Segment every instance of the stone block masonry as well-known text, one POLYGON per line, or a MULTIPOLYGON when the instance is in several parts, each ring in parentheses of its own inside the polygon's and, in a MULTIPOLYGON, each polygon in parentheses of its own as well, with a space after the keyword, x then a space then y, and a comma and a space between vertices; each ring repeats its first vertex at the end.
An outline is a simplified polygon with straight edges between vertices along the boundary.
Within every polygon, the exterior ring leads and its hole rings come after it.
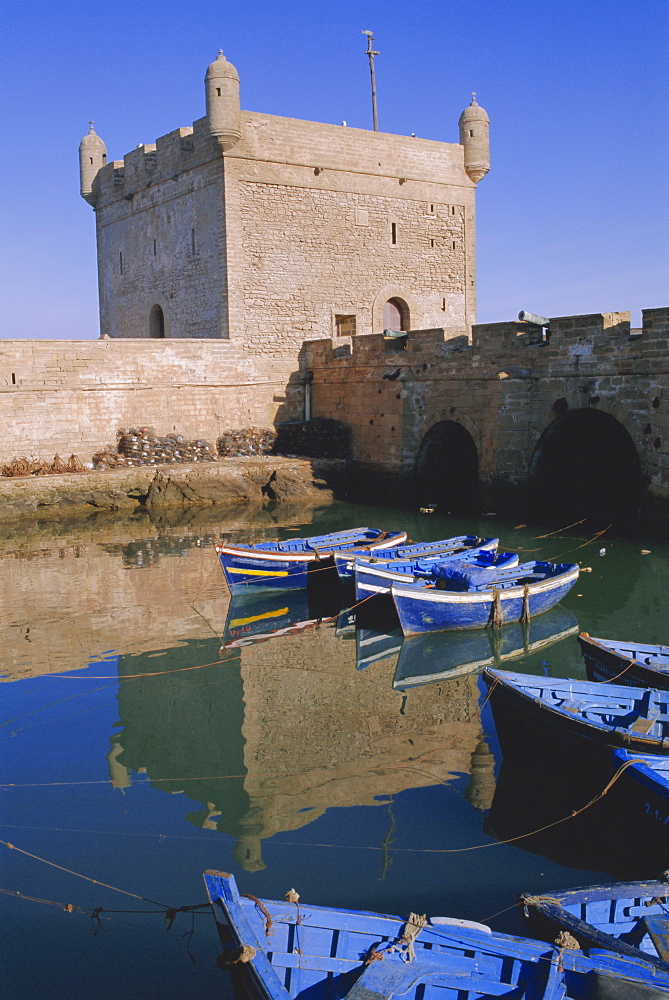
POLYGON ((160 435, 176 429, 189 438, 205 438, 213 443, 226 430, 249 426, 271 427, 278 421, 301 419, 303 412, 303 392, 293 359, 252 358, 229 342, 112 340, 93 341, 0 341, 0 418, 4 430, 0 440, 0 463, 18 456, 46 458, 75 453, 86 462, 104 443, 115 442, 118 429, 141 425, 153 426, 160 435))
POLYGON ((564 412, 590 409, 607 414, 628 433, 639 459, 646 495, 669 502, 669 309, 644 310, 642 332, 632 331, 627 312, 553 318, 546 330, 521 321, 473 326, 471 342, 467 336, 445 338, 443 331, 410 332, 405 343, 373 336, 352 341, 346 350, 330 341, 312 341, 306 345, 306 364, 312 375, 312 415, 340 420, 352 429, 353 459, 360 472, 412 478, 422 443, 430 430, 443 422, 458 424, 469 436, 476 450, 480 482, 487 492, 527 484, 543 434, 564 412))

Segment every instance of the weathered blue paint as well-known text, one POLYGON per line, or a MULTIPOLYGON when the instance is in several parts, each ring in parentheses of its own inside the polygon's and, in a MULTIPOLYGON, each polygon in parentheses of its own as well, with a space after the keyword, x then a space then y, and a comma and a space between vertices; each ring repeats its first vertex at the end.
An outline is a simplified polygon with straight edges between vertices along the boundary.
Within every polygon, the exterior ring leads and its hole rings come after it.
POLYGON ((582 633, 578 639, 584 659, 588 676, 593 681, 609 681, 634 686, 647 686, 669 689, 669 645, 651 645, 590 637, 587 633, 582 633))
POLYGON ((570 590, 578 578, 580 568, 575 564, 556 564, 533 561, 498 573, 496 582, 464 592, 443 591, 429 581, 421 580, 405 583, 392 583, 391 591, 402 629, 405 635, 441 630, 482 628, 491 623, 493 604, 496 598, 503 623, 522 620, 526 599, 530 618, 543 613, 556 605, 570 590))
POLYGON ((214 545, 231 593, 242 593, 251 587, 281 590, 306 587, 309 570, 317 567, 324 570, 334 568, 334 551, 366 544, 369 551, 383 550, 406 541, 406 531, 385 532, 381 530, 363 527, 317 536, 282 541, 235 545, 221 543, 214 545))
POLYGON ((553 942, 560 931, 567 930, 577 941, 582 949, 600 948, 649 962, 667 974, 669 970, 668 942, 663 942, 663 935, 669 935, 669 879, 651 881, 618 883, 547 892, 539 896, 524 894, 520 896, 524 915, 532 934, 553 942), (662 922, 666 929, 658 935, 655 929, 661 929, 662 922))
POLYGON ((248 1000, 286 1000, 302 997, 318 1000, 386 1000, 395 995, 410 1000, 479 1000, 483 997, 512 996, 518 1000, 583 1000, 594 995, 592 981, 624 985, 626 1000, 659 999, 669 990, 669 975, 647 960, 603 952, 589 958, 581 951, 563 950, 537 941, 493 932, 484 925, 447 918, 434 918, 417 932, 411 949, 404 935, 409 924, 397 916, 240 896, 233 876, 209 870, 203 875, 224 951, 236 996, 248 1000), (243 961, 239 961, 241 947, 247 948, 243 961), (376 960, 366 961, 374 953, 376 960))
MULTIPOLYGON (((462 535, 433 541, 398 545, 385 549, 381 558, 389 560, 409 560, 450 555, 475 549, 488 550, 496 550, 499 541, 496 537, 483 539, 475 535, 462 535)), ((356 560, 374 559, 368 547, 357 547, 348 551, 335 553, 335 563, 339 577, 343 580, 353 580, 356 560)))
MULTIPOLYGON (((431 568, 439 563, 464 561, 479 566, 496 566, 500 569, 507 569, 518 565, 518 555, 514 552, 498 552, 496 543, 494 548, 488 545, 470 549, 461 549, 457 552, 428 555, 419 555, 406 559, 354 559, 355 585, 355 597, 358 602, 377 594, 389 594, 392 583, 407 583, 414 577, 426 580, 432 580, 431 568)), ((496 538, 486 541, 498 543, 496 538)))

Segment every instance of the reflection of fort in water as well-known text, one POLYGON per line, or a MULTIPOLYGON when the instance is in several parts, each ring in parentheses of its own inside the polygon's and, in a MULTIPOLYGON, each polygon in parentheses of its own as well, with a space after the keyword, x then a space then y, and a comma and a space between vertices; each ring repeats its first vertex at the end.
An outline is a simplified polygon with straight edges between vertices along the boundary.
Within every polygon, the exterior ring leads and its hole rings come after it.
POLYGON ((224 832, 237 839, 232 857, 248 871, 263 867, 260 842, 280 832, 298 830, 334 807, 383 805, 402 790, 447 782, 457 774, 470 774, 466 797, 475 808, 487 809, 494 793, 493 758, 482 739, 476 677, 469 676, 400 693, 392 690, 395 657, 364 671, 356 671, 355 643, 338 637, 333 626, 323 625, 296 635, 283 636, 219 654, 219 642, 193 642, 179 648, 120 659, 119 707, 123 730, 114 738, 109 760, 113 782, 117 787, 130 783, 130 771, 145 771, 158 788, 202 802, 203 808, 186 816, 195 825, 224 832), (159 676, 133 679, 130 675, 167 670, 159 676), (186 670, 224 658, 225 663, 186 670))

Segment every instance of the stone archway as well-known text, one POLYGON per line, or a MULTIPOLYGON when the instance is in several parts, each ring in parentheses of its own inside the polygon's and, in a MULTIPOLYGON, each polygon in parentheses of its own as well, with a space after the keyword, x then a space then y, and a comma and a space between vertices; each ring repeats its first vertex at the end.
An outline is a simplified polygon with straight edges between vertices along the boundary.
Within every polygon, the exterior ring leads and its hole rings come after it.
POLYGON ((410 328, 410 312, 409 307, 405 301, 397 296, 389 299, 384 303, 383 310, 383 322, 384 330, 388 329, 395 332, 407 332, 410 328))
POLYGON ((479 465, 478 452, 472 435, 459 423, 452 420, 443 420, 431 427, 424 436, 419 448, 415 466, 415 476, 420 506, 436 505, 442 513, 458 513, 473 514, 479 511, 479 465))
POLYGON ((631 522, 638 516, 641 501, 642 481, 641 462, 633 440, 625 427, 611 414, 590 408, 564 411, 542 434, 535 448, 530 469, 530 501, 535 514, 548 520, 569 523, 584 517, 603 524, 631 522))
POLYGON ((150 338, 165 338, 165 316, 162 307, 158 304, 154 304, 150 310, 149 319, 149 334, 150 338))
POLYGON ((385 325, 384 320, 392 318, 388 315, 388 308, 392 302, 395 319, 399 313, 403 323, 402 330, 409 331, 411 327, 418 328, 422 319, 422 312, 416 299, 408 290, 396 285, 389 284, 380 289, 375 296, 372 305, 372 333, 381 334, 385 328, 393 328, 385 325))

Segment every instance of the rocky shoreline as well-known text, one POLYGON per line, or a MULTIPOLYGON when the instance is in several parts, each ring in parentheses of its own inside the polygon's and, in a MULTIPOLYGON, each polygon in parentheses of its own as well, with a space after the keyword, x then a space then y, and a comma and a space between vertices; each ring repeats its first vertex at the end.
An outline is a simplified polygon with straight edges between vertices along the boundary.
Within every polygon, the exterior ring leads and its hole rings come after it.
POLYGON ((0 479, 0 521, 28 518, 69 518, 97 511, 116 511, 128 514, 144 509, 226 506, 281 501, 311 505, 332 502, 334 491, 343 485, 346 477, 346 461, 336 459, 312 459, 268 456, 264 457, 235 457, 208 464, 152 466, 54 475, 0 479))

